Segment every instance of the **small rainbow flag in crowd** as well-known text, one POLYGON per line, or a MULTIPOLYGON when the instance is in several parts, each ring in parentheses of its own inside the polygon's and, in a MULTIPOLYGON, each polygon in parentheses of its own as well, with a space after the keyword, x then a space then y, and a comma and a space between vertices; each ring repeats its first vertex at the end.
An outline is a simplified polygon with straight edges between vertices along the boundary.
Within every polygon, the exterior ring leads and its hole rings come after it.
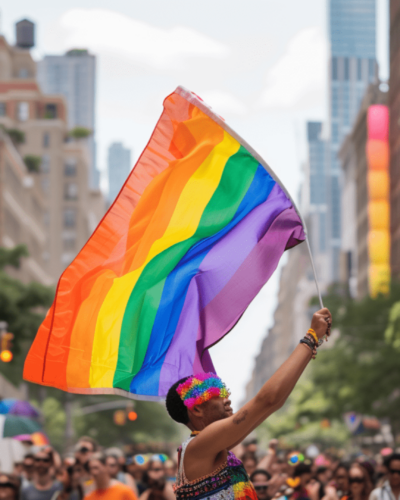
POLYGON ((215 372, 208 349, 230 331, 276 268, 282 253, 305 239, 302 220, 286 190, 260 156, 196 95, 179 86, 164 102, 164 110, 147 145, 116 199, 86 244, 58 281, 55 300, 37 334, 25 362, 24 379, 75 393, 92 394, 119 394, 140 399, 159 400, 178 379, 199 372, 215 372))

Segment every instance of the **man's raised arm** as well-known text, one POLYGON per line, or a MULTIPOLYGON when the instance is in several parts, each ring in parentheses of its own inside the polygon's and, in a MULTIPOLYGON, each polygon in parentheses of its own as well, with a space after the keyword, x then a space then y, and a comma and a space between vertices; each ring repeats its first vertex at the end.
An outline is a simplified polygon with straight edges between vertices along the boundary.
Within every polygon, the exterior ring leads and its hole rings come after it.
MULTIPOLYGON (((227 418, 212 423, 205 428, 191 444, 191 452, 196 454, 199 458, 208 456, 213 453, 217 455, 220 451, 229 449, 240 442, 270 415, 283 405, 309 362, 315 353, 312 348, 312 341, 298 345, 290 356, 263 386, 255 397, 247 403, 235 414, 227 418)), ((316 312, 312 319, 311 328, 319 339, 330 334, 331 314, 328 309, 324 308, 316 312)))

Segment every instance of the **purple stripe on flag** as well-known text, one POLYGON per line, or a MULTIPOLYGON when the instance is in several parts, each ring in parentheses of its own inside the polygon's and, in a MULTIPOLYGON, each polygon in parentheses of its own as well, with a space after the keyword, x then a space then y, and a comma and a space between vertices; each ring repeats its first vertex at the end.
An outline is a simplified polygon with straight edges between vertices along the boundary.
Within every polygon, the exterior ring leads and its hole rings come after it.
POLYGON ((274 221, 266 233, 251 252, 227 285, 200 313, 200 322, 197 339, 196 355, 192 372, 197 373, 203 370, 202 360, 205 350, 221 339, 223 335, 230 331, 237 322, 250 303, 275 270, 284 251, 305 239, 302 223, 294 208, 290 207, 282 212, 274 221))
MULTIPOLYGON (((181 378, 193 373, 193 365, 195 357, 195 339, 199 330, 200 313, 226 286, 250 253, 264 236, 273 222, 282 211, 291 207, 291 203, 282 190, 279 185, 275 185, 266 201, 257 207, 249 214, 216 245, 209 252, 200 266, 198 274, 191 280, 184 304, 174 337, 169 348, 163 365, 161 369, 159 395, 165 395, 171 385, 181 378)), ((203 356, 203 364, 207 366, 208 371, 212 369, 211 359, 206 352, 203 356)), ((221 336, 227 332, 221 331, 221 336)), ((248 301, 247 306, 254 296, 248 301)))

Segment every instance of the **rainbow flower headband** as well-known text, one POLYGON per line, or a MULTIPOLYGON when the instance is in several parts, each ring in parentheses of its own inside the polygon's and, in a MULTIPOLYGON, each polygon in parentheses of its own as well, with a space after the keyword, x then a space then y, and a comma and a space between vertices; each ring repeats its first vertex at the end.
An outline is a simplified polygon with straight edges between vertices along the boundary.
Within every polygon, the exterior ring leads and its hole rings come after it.
POLYGON ((192 410, 194 406, 199 405, 215 397, 220 397, 225 398, 229 396, 229 392, 219 376, 213 373, 200 373, 189 378, 177 387, 177 391, 185 406, 192 410))

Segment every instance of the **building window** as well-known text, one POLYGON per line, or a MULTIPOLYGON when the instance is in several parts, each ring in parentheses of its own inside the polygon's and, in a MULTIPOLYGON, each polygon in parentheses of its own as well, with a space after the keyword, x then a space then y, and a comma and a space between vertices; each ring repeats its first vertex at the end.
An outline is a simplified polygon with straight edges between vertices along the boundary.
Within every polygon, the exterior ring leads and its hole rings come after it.
POLYGON ((46 174, 50 172, 50 160, 49 155, 45 154, 42 156, 41 167, 41 172, 46 174))
POLYGON ((57 105, 53 103, 48 103, 45 105, 45 109, 44 118, 47 119, 53 119, 57 118, 57 105))
POLYGON ((24 79, 29 77, 29 72, 27 68, 20 68, 19 71, 19 78, 24 78, 24 79))
POLYGON ((68 236, 63 238, 63 250, 66 251, 74 251, 76 246, 76 238, 73 236, 68 236))
POLYGON ((45 210, 47 211, 44 211, 43 216, 43 223, 45 226, 49 226, 50 222, 50 215, 49 211, 45 210))
POLYGON ((6 103, 4 102, 0 102, 0 117, 2 117, 6 116, 6 103))
POLYGON ((76 176, 76 160, 74 159, 67 159, 64 165, 64 175, 67 177, 72 177, 76 176))
POLYGON ((339 127, 338 123, 333 123, 332 126, 332 142, 334 143, 338 143, 339 141, 339 127))
POLYGON ((375 78, 375 59, 369 59, 369 79, 372 80, 375 78))
POLYGON ((20 121, 27 121, 29 118, 29 103, 27 102, 19 102, 17 106, 17 119, 20 121))
POLYGON ((44 132, 43 137, 43 146, 44 148, 48 148, 50 144, 50 136, 48 132, 44 132))
POLYGON ((357 80, 360 81, 362 80, 362 59, 358 58, 357 61, 357 80))
POLYGON ((333 57, 332 60, 331 65, 332 63, 332 80, 338 80, 338 59, 335 57, 333 57))
POLYGON ((70 200, 74 200, 77 199, 78 195, 78 188, 77 184, 73 182, 69 182, 64 185, 64 199, 70 200))
POLYGON ((348 81, 350 77, 349 62, 349 58, 345 57, 347 58, 344 58, 344 80, 348 81))
POLYGON ((50 185, 50 179, 48 178, 43 178, 41 183, 42 189, 45 194, 47 194, 49 193, 50 185))
POLYGON ((73 209, 68 208, 70 209, 65 209, 63 214, 64 216, 64 227, 69 227, 67 228, 74 227, 75 227, 76 223, 76 211, 73 209))

